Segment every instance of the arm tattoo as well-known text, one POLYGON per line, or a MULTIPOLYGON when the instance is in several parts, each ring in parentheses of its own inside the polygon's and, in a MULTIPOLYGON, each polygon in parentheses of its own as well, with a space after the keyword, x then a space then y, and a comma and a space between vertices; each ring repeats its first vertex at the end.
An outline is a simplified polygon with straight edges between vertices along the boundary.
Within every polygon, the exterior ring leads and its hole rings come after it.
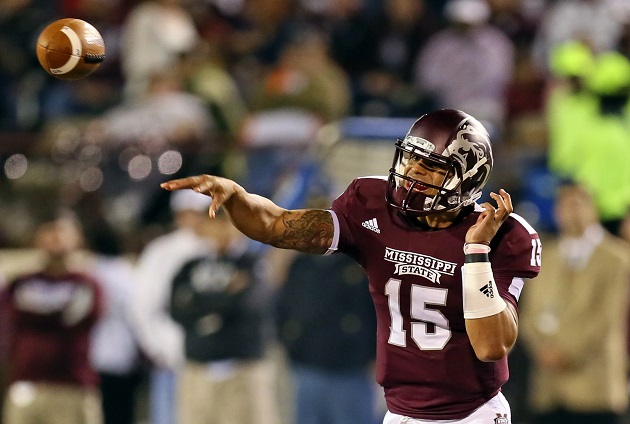
POLYGON ((325 210, 314 209, 310 210, 289 211, 285 213, 282 219, 284 226, 284 231, 282 239, 277 242, 276 247, 296 250, 307 253, 322 254, 326 252, 331 245, 334 233, 334 226, 331 214, 325 210))

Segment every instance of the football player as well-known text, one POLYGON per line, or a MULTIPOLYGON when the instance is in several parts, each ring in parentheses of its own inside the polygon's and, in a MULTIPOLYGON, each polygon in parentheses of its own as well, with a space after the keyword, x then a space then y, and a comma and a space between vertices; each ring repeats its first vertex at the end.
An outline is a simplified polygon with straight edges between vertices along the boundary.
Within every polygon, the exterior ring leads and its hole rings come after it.
POLYGON ((168 190, 191 189, 212 197, 209 213, 212 218, 222 205, 239 230, 252 239, 277 247, 318 254, 345 253, 354 258, 366 271, 377 315, 377 381, 384 389, 388 410, 383 423, 475 423, 506 424, 511 422, 510 408, 500 389, 508 378, 507 354, 516 341, 518 325, 517 302, 526 278, 534 278, 540 270, 541 244, 536 231, 522 218, 514 213, 510 195, 504 190, 489 194, 493 202, 476 203, 493 167, 491 142, 484 126, 469 114, 455 110, 439 110, 422 116, 412 125, 404 139, 396 141, 394 161, 388 177, 368 177, 355 179, 327 210, 311 209, 287 210, 262 197, 247 192, 234 181, 209 175, 201 175, 164 182, 161 187, 168 190))

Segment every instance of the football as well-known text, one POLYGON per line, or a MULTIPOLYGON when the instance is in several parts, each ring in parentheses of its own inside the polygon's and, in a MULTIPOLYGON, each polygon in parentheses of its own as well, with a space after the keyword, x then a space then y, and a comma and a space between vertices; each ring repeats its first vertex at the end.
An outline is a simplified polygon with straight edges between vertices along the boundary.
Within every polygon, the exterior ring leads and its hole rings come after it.
POLYGON ((36 52, 40 65, 51 75, 62 80, 76 80, 84 77, 94 72, 101 64, 105 57, 105 47, 103 39, 97 29, 87 22, 80 19, 70 18, 64 18, 51 23, 43 29, 38 38, 36 46, 36 52))

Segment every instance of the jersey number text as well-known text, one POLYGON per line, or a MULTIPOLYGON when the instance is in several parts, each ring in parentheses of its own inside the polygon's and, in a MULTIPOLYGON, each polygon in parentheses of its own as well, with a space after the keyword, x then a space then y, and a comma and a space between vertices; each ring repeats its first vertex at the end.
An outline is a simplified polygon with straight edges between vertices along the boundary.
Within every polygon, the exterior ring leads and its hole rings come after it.
MULTIPOLYGON (((451 332, 448 320, 440 310, 430 307, 437 305, 446 305, 448 289, 411 285, 411 305, 410 317, 418 322, 411 322, 411 337, 420 350, 442 350, 451 337, 451 332)), ((403 328, 403 319, 400 309, 400 298, 401 280, 390 278, 385 287, 385 293, 388 297, 388 302, 391 320, 389 343, 397 346, 406 347, 407 343, 406 332, 403 328)))

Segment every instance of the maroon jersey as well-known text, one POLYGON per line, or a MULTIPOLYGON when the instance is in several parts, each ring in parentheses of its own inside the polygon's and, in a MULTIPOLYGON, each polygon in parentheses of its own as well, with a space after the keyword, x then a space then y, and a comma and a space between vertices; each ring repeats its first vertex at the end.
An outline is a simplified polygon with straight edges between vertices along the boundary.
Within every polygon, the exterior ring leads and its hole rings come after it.
POLYGON ((70 384, 84 386, 97 386, 98 376, 91 366, 89 360, 89 347, 91 330, 102 309, 102 298, 100 286, 88 277, 78 273, 70 273, 54 277, 39 273, 21 277, 12 282, 3 293, 1 306, 8 321, 9 332, 8 353, 11 371, 10 382, 23 381, 70 384))
MULTIPOLYGON (((384 388, 388 409, 393 413, 423 419, 456 419, 465 417, 496 394, 508 378, 507 358, 496 362, 483 362, 477 359, 466 332, 463 312, 461 268, 464 262, 463 246, 466 232, 475 223, 480 211, 479 207, 447 229, 425 230, 405 218, 397 211, 387 206, 385 199, 387 181, 378 177, 356 179, 333 204, 331 209, 335 223, 335 239, 331 248, 349 254, 366 270, 377 315, 377 380, 384 388)), ((533 278, 539 273, 541 244, 536 231, 519 216, 512 214, 503 224, 491 244, 490 258, 497 287, 503 299, 516 307, 524 278, 533 278)))

